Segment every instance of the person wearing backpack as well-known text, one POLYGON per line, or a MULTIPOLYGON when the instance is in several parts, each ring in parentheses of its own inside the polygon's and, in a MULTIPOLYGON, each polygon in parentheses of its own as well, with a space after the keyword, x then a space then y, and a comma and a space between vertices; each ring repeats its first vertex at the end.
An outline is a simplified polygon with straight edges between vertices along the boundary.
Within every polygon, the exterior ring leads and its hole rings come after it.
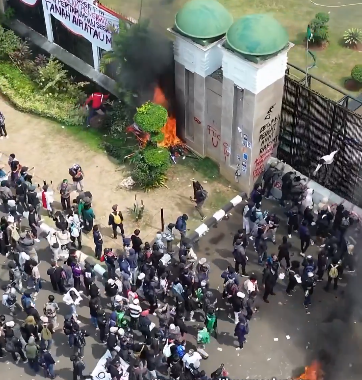
POLYGON ((175 224, 175 228, 180 232, 181 238, 184 237, 185 237, 187 229, 187 224, 188 216, 187 214, 183 214, 183 215, 178 217, 175 224))
POLYGON ((123 220, 124 220, 121 211, 118 211, 118 205, 116 204, 112 206, 112 211, 109 216, 108 225, 112 227, 113 234, 113 238, 117 240, 117 229, 119 228, 121 232, 122 237, 124 237, 124 233, 123 220))
POLYGON ((39 362, 38 358, 39 354, 39 348, 35 341, 35 337, 31 336, 28 341, 24 349, 26 357, 27 357, 29 364, 30 368, 34 370, 35 373, 39 372, 39 362))
POLYGON ((50 350, 51 347, 53 342, 53 338, 52 337, 54 333, 54 327, 49 321, 48 317, 44 316, 40 317, 42 323, 39 326, 39 331, 41 339, 41 347, 47 349, 45 350, 50 350))
POLYGON ((282 174, 282 171, 278 170, 277 166, 278 162, 274 161, 272 162, 271 162, 268 169, 264 172, 263 177, 263 188, 262 190, 266 199, 270 198, 272 187, 273 189, 274 180, 277 176, 282 174))
POLYGON ((196 204, 195 208, 198 212, 200 214, 202 222, 206 218, 202 210, 205 200, 207 199, 208 193, 201 185, 198 181, 193 181, 194 193, 194 198, 193 200, 196 204))
POLYGON ((53 295, 49 295, 48 298, 48 302, 44 304, 44 306, 43 311, 48 320, 48 323, 52 325, 55 329, 56 328, 58 327, 57 318, 57 312, 59 311, 59 307, 57 303, 53 301, 55 300, 55 299, 53 295))
POLYGON ((282 196, 279 202, 282 207, 285 207, 285 199, 286 201, 289 197, 291 190, 293 186, 293 182, 292 177, 294 174, 295 173, 290 171, 283 175, 282 180, 282 185, 281 189, 282 193, 282 196))
POLYGON ((334 284, 334 288, 332 289, 336 290, 338 287, 338 281, 340 274, 342 267, 341 269, 341 264, 339 260, 337 258, 333 258, 331 263, 329 264, 327 268, 328 278, 327 283, 324 289, 329 292, 329 288, 332 281, 333 279, 334 284))

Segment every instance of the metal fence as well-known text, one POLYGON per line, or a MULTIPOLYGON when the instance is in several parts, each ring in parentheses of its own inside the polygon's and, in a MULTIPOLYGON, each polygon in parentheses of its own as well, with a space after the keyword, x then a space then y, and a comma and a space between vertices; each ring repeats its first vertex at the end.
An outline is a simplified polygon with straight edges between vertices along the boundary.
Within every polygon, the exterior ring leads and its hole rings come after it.
MULTIPOLYGON (((362 106, 362 102, 332 86, 333 89, 341 93, 341 101, 337 102, 329 99, 305 85, 305 80, 297 80, 286 74, 282 107, 278 153, 278 157, 305 175, 356 205, 362 206, 362 172, 361 168, 362 154, 362 120, 361 116, 349 110, 352 101, 362 106), (313 177, 311 176, 321 157, 338 149, 333 165, 325 166, 313 177)), ((329 87, 330 85, 309 74, 307 81, 317 80, 329 87)))

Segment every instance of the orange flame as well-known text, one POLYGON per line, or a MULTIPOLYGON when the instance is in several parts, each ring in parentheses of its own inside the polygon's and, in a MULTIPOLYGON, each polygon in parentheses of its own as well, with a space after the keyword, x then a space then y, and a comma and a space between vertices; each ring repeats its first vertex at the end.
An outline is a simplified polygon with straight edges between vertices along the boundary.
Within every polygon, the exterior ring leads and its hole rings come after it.
MULTIPOLYGON (((173 146, 180 145, 184 145, 182 141, 177 137, 176 132, 176 119, 170 115, 161 131, 164 135, 164 140, 158 144, 158 146, 167 148, 173 146)), ((162 90, 158 87, 156 87, 154 93, 153 102, 157 104, 161 105, 166 108, 168 103, 162 90)))
POLYGON ((295 380, 323 380, 324 373, 322 371, 320 363, 317 361, 313 361, 311 365, 305 367, 305 372, 301 375, 294 379, 295 380))

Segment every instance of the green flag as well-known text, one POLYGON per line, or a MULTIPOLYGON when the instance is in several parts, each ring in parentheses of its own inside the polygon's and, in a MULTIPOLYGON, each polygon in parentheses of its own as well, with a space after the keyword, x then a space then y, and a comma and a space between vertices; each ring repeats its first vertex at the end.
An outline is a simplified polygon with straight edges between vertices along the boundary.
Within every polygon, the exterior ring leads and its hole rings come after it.
POLYGON ((310 26, 309 24, 307 28, 307 32, 306 36, 308 41, 310 41, 312 39, 313 35, 312 31, 311 30, 310 26))

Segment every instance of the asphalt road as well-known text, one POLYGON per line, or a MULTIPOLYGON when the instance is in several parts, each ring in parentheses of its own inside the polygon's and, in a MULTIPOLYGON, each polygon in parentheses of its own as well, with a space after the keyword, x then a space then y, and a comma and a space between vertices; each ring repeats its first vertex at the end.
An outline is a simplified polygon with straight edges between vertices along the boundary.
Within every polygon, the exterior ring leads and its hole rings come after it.
MULTIPOLYGON (((250 330, 244 350, 236 351, 236 342, 233 336, 234 328, 233 321, 228 318, 228 308, 221 299, 222 283, 220 275, 227 265, 232 263, 232 238, 238 228, 242 227, 241 207, 237 207, 228 220, 221 221, 216 228, 212 228, 199 242, 195 248, 199 258, 206 257, 211 264, 210 286, 219 294, 219 333, 217 341, 213 337, 206 349, 210 356, 208 360, 203 361, 202 367, 209 374, 223 362, 232 379, 262 379, 269 378, 286 379, 300 374, 304 366, 316 359, 321 360, 328 375, 327 380, 340 379, 343 373, 343 379, 360 379, 362 371, 359 356, 362 339, 360 324, 362 320, 359 293, 361 286, 359 277, 346 274, 337 291, 325 292, 322 288, 324 284, 319 282, 312 300, 311 314, 307 315, 304 310, 302 289, 297 289, 292 298, 285 294, 286 282, 279 280, 275 290, 277 296, 270 296, 270 304, 265 304, 259 295, 257 301, 260 311, 256 313, 250 324, 250 330)), ((78 310, 79 318, 90 333, 85 350, 86 372, 91 372, 105 351, 104 345, 100 344, 95 330, 89 323, 88 301, 85 296, 82 305, 78 310)), ((64 334, 59 330, 54 337, 55 342, 51 351, 57 363, 55 369, 57 376, 63 379, 71 379, 72 373, 69 348, 64 334)), ((43 280, 43 288, 39 294, 36 305, 40 313, 49 294, 53 294, 46 272, 49 267, 51 254, 43 238, 38 245, 38 253, 41 261, 40 270, 43 280)), ((20 364, 16 366, 12 361, 11 356, 7 355, 4 359, 0 359, 1 367, 9 380, 34 378, 34 374, 27 365, 20 364)), ((268 253, 277 252, 277 247, 286 231, 283 210, 274 202, 264 201, 263 208, 276 213, 284 219, 278 231, 276 247, 270 241, 268 253)), ((251 246, 248 250, 249 262, 247 268, 248 273, 256 273, 261 283, 261 267, 257 265, 257 258, 251 246)), ((198 322, 188 322, 190 330, 187 339, 190 345, 194 345, 198 322)), ((7 281, 8 277, 5 257, 1 263, 0 274, 1 282, 7 281)), ((61 295, 55 295, 60 307, 60 315, 66 315, 69 307, 63 303, 61 295)), ((294 236, 291 241, 295 255, 292 259, 298 258, 299 239, 294 236)), ((317 249, 313 246, 309 252, 316 255, 317 249)), ((8 316, 8 311, 1 306, 0 311, 8 316)), ((196 312, 195 319, 200 320, 196 312)), ((25 315, 18 315, 23 319, 25 315)))

